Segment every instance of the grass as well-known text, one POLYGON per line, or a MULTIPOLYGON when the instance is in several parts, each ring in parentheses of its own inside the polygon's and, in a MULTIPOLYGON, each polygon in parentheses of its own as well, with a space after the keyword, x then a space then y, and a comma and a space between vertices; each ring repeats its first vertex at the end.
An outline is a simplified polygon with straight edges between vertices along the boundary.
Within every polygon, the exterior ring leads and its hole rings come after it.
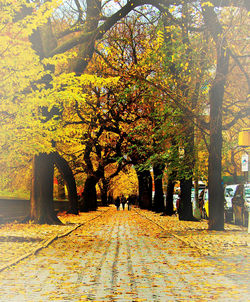
POLYGON ((29 199, 30 197, 30 192, 25 191, 21 190, 10 191, 6 190, 0 190, 0 198, 17 199, 29 199))

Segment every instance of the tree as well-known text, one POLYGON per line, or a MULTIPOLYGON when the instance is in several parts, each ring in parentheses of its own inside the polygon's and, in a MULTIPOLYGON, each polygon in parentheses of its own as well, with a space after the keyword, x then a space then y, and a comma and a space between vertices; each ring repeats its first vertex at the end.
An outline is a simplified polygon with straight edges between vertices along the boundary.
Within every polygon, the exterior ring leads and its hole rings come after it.
POLYGON ((113 197, 116 198, 117 196, 124 195, 125 197, 132 196, 137 196, 138 194, 138 180, 136 172, 133 166, 132 165, 128 165, 116 176, 111 180, 110 185, 110 193, 111 191, 113 197))
MULTIPOLYGON (((117 9, 108 16, 105 16, 105 5, 108 4, 101 1, 94 1, 86 0, 86 14, 83 14, 83 10, 80 6, 78 1, 75 1, 75 7, 72 9, 78 12, 78 17, 73 20, 77 20, 70 30, 66 30, 62 33, 58 33, 57 37, 53 34, 52 27, 56 24, 48 20, 48 22, 39 22, 39 28, 32 37, 34 47, 42 59, 45 56, 49 57, 55 54, 64 53, 74 48, 76 50, 77 56, 75 63, 71 65, 77 76, 83 73, 94 52, 94 46, 95 42, 103 37, 106 32, 122 18, 127 15, 137 7, 141 7, 147 4, 155 7, 159 10, 164 11, 166 7, 173 4, 175 8, 175 2, 165 0, 157 1, 145 1, 139 0, 129 1, 124 5, 116 5, 117 9), (82 19, 86 16, 85 20, 82 19)), ((215 98, 211 98, 211 117, 210 128, 211 134, 210 163, 213 163, 213 157, 217 150, 214 149, 216 142, 220 137, 216 137, 215 126, 220 124, 221 116, 215 105, 215 111, 213 106, 215 98)), ((214 40, 218 39, 216 28, 214 31, 214 25, 219 23, 214 18, 216 15, 210 11, 211 8, 206 9, 209 3, 205 3, 203 9, 205 24, 213 35, 214 40), (211 23, 207 18, 208 14, 212 14, 215 23, 211 23)), ((211 181, 211 191, 215 192, 218 188, 220 199, 222 196, 218 181, 218 176, 221 172, 216 172, 212 164, 209 169, 209 178, 211 181)), ((33 3, 25 6, 36 6, 36 11, 40 11, 37 8, 41 8, 45 7, 46 17, 50 15, 50 9, 55 5, 54 1, 45 1, 40 6, 33 3)), ((225 73, 226 70, 220 69, 222 65, 226 66, 227 52, 218 53, 218 71, 222 71, 225 73), (221 61, 225 61, 221 66, 221 61)), ((176 99, 173 94, 169 95, 169 87, 167 86, 162 89, 164 92, 184 110, 183 114, 191 113, 181 106, 180 100, 176 99)), ((216 6, 227 6, 229 2, 213 0, 212 3, 216 6)), ((223 96, 223 92, 220 88, 214 90, 212 86, 211 95, 220 91, 220 101, 223 96)), ((42 147, 49 146, 47 150, 51 150, 51 139, 48 139, 42 147)), ((44 125, 53 127, 54 119, 51 126, 51 120, 47 119, 44 125)), ((28 10, 28 15, 22 19, 33 17, 32 10, 28 10)), ((48 85, 51 78, 47 76, 42 80, 48 85)), ((58 114, 58 110, 49 110, 51 116, 58 114)), ((222 202, 220 201, 218 218, 222 216, 221 206, 222 202)), ((221 162, 220 150, 216 158, 217 162, 221 162)), ((233 5, 240 6, 241 1, 235 1, 233 5)), ((243 5, 249 9, 248 2, 244 1, 243 5)), ((216 228, 217 223, 211 223, 211 228, 216 228)), ((214 219, 215 212, 212 211, 210 219, 214 219)), ((54 103, 50 103, 47 108, 52 109, 54 103)), ((223 87, 223 81, 219 80, 223 87)), ((220 149, 221 145, 219 142, 218 148, 220 149)), ((54 72, 49 65, 50 71, 54 72)), ((60 7, 65 10, 65 6, 60 7)), ((41 106, 35 108, 42 108, 42 103, 41 106)), ((71 79, 71 73, 68 78, 71 79)))
MULTIPOLYGON (((101 8, 100 3, 100 0, 96 6, 93 1, 87 1, 87 14, 86 12, 87 20, 81 28, 81 34, 62 44, 52 51, 51 54, 63 52, 81 43, 78 54, 78 59, 75 65, 74 70, 78 73, 82 72, 86 66, 94 51, 94 44, 96 39, 100 39, 107 30, 119 20, 133 10, 133 8, 145 4, 156 4, 149 1, 130 1, 122 7, 110 17, 101 25, 98 27, 99 21, 101 18, 99 12, 101 8), (86 58, 86 60, 82 60, 82 58, 86 58), (87 40, 91 42, 86 43, 87 40)), ((219 111, 215 110, 216 111, 211 110, 211 119, 210 126, 211 138, 210 159, 210 163, 213 162, 213 156, 217 153, 213 149, 215 146, 217 138, 213 139, 215 132, 215 128, 212 121, 220 120, 220 116, 219 111)), ((215 192, 218 191, 220 192, 219 196, 222 197, 220 186, 218 180, 218 176, 220 172, 214 170, 211 164, 209 171, 209 177, 211 181, 211 191, 215 192)), ((156 5, 157 9, 162 10, 164 5, 171 4, 171 2, 159 1, 156 5)), ((208 27, 209 26, 211 31, 213 31, 213 24, 207 22, 208 27)), ((218 3, 215 1, 211 1, 216 5, 224 6, 224 3, 218 3)), ((79 17, 82 16, 82 10, 78 7, 79 17)), ((220 162, 220 156, 215 156, 217 160, 217 163, 220 162)), ((222 217, 221 205, 220 207, 219 216, 222 217)), ((213 220, 213 212, 211 212, 210 219, 213 220)), ((241 5, 240 3, 236 2, 235 5, 241 5)), ((247 8, 247 4, 245 1, 244 4, 247 8)), ((217 148, 220 149, 220 143, 217 148)), ((80 17, 80 21, 82 21, 80 17)), ((220 65, 220 61, 218 65, 220 65)))
POLYGON ((225 39, 223 29, 214 11, 213 6, 211 7, 204 3, 203 6, 203 12, 204 20, 216 44, 217 57, 216 74, 210 90, 210 138, 209 161, 208 179, 209 189, 209 228, 212 229, 220 230, 224 229, 224 197, 221 176, 221 166, 222 134, 222 110, 226 81, 229 70, 229 60, 230 50, 225 39))

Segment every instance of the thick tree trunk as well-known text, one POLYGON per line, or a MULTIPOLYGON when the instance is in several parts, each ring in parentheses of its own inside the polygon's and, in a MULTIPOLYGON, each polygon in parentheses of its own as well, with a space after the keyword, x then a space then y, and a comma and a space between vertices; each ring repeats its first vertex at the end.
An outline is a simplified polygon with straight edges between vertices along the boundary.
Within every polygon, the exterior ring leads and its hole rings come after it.
POLYGON ((179 220, 191 221, 195 220, 193 216, 192 206, 191 199, 192 179, 184 179, 180 181, 180 191, 181 191, 180 195, 180 199, 178 212, 179 216, 179 220))
MULTIPOLYGON (((224 196, 221 173, 222 173, 221 167, 222 153, 222 104, 224 92, 224 87, 225 81, 218 78, 221 76, 216 76, 215 81, 211 88, 210 93, 210 142, 209 155, 208 178, 209 202, 209 229, 218 230, 224 230, 224 196)), ((218 64, 222 64, 223 59, 218 57, 218 64)), ((218 66, 217 68, 217 74, 218 72, 218 66)))
MULTIPOLYGON (((78 74, 82 74, 83 72, 86 68, 93 55, 96 37, 95 35, 91 35, 87 41, 81 44, 78 51, 78 55, 75 63, 73 66, 73 70, 78 74)), ((101 16, 101 1, 99 0, 94 1, 92 0, 86 0, 87 7, 86 16, 86 20, 84 26, 83 32, 87 33, 91 32, 93 32, 97 29, 101 16)))
POLYGON ((179 153, 177 143, 175 138, 173 137, 171 142, 172 144, 173 152, 172 157, 173 155, 173 160, 171 161, 170 162, 168 167, 170 171, 170 173, 168 179, 166 197, 166 208, 164 214, 167 215, 171 216, 172 215, 175 213, 173 203, 174 186, 175 186, 177 174, 175 163, 176 161, 179 157, 179 153))
POLYGON ((108 204, 108 189, 109 185, 107 180, 104 178, 100 181, 102 181, 102 185, 100 186, 101 194, 101 201, 103 206, 107 206, 108 204))
POLYGON ((184 152, 183 165, 183 169, 184 177, 181 179, 180 184, 180 191, 181 191, 180 195, 179 210, 178 208, 179 219, 188 221, 197 220, 193 217, 193 213, 191 199, 192 182, 194 163, 195 159, 194 150, 194 130, 193 126, 188 126, 185 133, 186 133, 186 138, 184 152))
POLYGON ((173 198, 175 182, 170 179, 169 178, 167 186, 166 201, 166 210, 165 208, 164 214, 170 216, 174 214, 175 213, 173 203, 173 198))
POLYGON ((101 200, 102 206, 107 206, 108 202, 106 201, 108 201, 107 194, 107 189, 106 188, 102 188, 101 191, 101 200))
POLYGON ((76 185, 74 176, 72 171, 66 160, 57 152, 55 152, 51 154, 54 162, 62 176, 66 184, 68 192, 68 196, 70 204, 70 210, 67 212, 78 215, 78 201, 76 185))
POLYGON ((224 230, 224 195, 222 183, 222 171, 221 167, 222 153, 222 108, 226 78, 228 73, 229 59, 225 37, 223 35, 223 29, 213 8, 205 5, 203 8, 203 14, 205 23, 213 38, 216 43, 217 58, 216 75, 210 90, 209 100, 210 102, 210 140, 209 155, 208 178, 209 202, 209 229, 214 230, 224 230))
POLYGON ((136 171, 137 173, 139 185, 139 207, 143 209, 151 209, 152 207, 152 178, 150 172, 151 171, 145 170, 143 171, 136 171))
POLYGON ((154 211, 159 212, 157 213, 165 211, 164 210, 164 198, 162 182, 164 167, 164 165, 157 164, 153 166, 154 180, 155 187, 154 206, 154 211))
POLYGON ((60 220, 58 219, 54 210, 53 197, 53 187, 54 165, 53 160, 51 154, 42 153, 34 156, 33 163, 32 189, 31 194, 31 204, 30 219, 36 223, 43 224, 61 224, 60 220))
POLYGON ((80 203, 80 211, 85 212, 89 211, 93 211, 97 209, 97 202, 96 185, 98 181, 98 180, 95 176, 89 175, 91 176, 88 176, 85 182, 83 194, 83 198, 81 202, 80 203))

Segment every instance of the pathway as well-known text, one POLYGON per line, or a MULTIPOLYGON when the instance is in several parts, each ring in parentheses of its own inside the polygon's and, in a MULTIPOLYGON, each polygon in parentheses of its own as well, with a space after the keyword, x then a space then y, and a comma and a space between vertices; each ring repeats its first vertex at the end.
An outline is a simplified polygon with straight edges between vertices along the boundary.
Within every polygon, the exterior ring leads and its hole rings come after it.
POLYGON ((202 256, 194 249, 189 247, 154 224, 139 215, 134 211, 117 211, 112 207, 110 210, 90 223, 79 228, 69 235, 54 242, 47 248, 0 274, 0 301, 30 302, 45 301, 160 301, 248 301, 250 289, 244 275, 238 274, 238 279, 223 271, 222 267, 217 267, 216 260, 202 256))

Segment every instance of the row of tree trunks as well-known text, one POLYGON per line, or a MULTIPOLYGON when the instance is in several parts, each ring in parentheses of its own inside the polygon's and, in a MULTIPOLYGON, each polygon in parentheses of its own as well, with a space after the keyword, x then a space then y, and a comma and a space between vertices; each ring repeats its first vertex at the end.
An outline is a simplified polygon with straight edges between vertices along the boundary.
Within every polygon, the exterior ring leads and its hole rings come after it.
MULTIPOLYGON (((204 6, 203 7, 203 13, 205 22, 217 45, 217 63, 216 76, 210 92, 210 108, 211 112, 210 127, 209 174, 208 180, 209 186, 209 212, 210 210, 209 225, 210 229, 223 229, 224 227, 223 213, 224 209, 223 191, 221 183, 221 157, 222 137, 221 133, 222 125, 222 104, 224 93, 225 80, 228 70, 228 55, 223 37, 220 38, 221 33, 220 26, 213 8, 204 6)), ((93 50, 94 36, 93 39, 89 39, 90 43, 87 45, 82 44, 80 51, 80 58, 74 69, 78 73, 82 73, 85 68, 84 58, 87 58, 86 63, 92 58, 93 50)), ((137 175, 141 180, 139 182, 140 202, 143 207, 152 207, 152 197, 142 189, 147 183, 142 175, 137 175)), ((94 12, 95 10, 99 10, 99 5, 93 8, 93 14, 90 6, 93 6, 93 1, 88 0, 87 5, 89 9, 88 13, 90 17, 88 22, 86 22, 86 27, 85 31, 91 30, 97 27, 98 21, 94 12)), ((33 180, 36 187, 32 193, 33 199, 38 198, 39 193, 44 185, 33 180)), ((190 184, 183 182, 183 190, 189 195, 190 184)), ((41 171, 40 174, 50 173, 48 166, 48 171, 41 171)), ((188 203, 188 210, 190 202, 187 200, 184 204, 188 203)), ((33 213, 38 213, 39 211, 33 210, 33 213)), ((44 199, 39 199, 38 203, 44 199)), ((94 195, 94 191, 90 193, 94 195)))

